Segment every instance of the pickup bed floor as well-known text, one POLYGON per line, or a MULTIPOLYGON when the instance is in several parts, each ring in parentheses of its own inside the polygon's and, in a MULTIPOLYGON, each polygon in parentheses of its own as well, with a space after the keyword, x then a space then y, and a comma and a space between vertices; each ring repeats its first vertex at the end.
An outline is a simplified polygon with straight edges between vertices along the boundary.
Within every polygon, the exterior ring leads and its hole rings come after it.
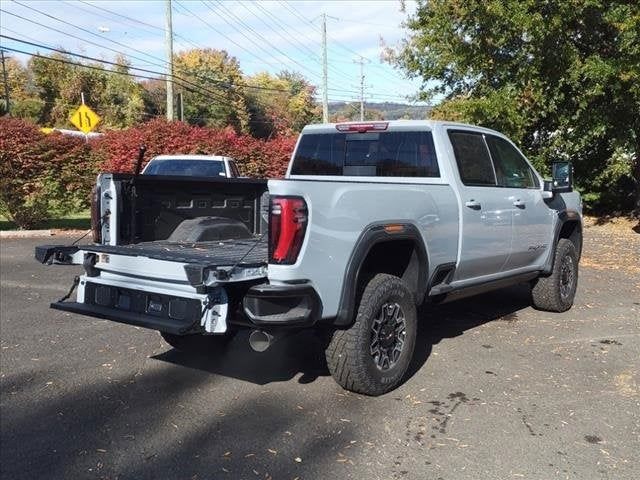
POLYGON ((93 245, 81 247, 84 251, 130 256, 143 256, 153 259, 176 262, 212 266, 240 265, 249 267, 266 265, 268 261, 268 249, 266 238, 257 237, 248 239, 236 239, 220 241, 212 241, 193 243, 158 241, 145 242, 127 245, 93 245))

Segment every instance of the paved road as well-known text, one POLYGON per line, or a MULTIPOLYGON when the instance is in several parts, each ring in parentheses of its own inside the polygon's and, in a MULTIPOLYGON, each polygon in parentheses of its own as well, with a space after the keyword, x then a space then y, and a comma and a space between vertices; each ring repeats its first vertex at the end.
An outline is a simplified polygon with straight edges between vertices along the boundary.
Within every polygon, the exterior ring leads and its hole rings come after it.
POLYGON ((1 240, 1 468, 2 479, 354 479, 640 479, 640 236, 630 231, 623 236, 595 228, 588 230, 576 307, 566 314, 540 313, 529 307, 526 288, 514 288, 424 311, 416 361, 404 386, 378 399, 343 392, 332 380, 308 334, 289 338, 262 355, 249 352, 245 338, 236 338, 228 351, 203 357, 183 355, 166 346, 155 332, 49 310, 46 305, 66 293, 76 267, 43 267, 32 261, 32 247, 43 240, 1 240))

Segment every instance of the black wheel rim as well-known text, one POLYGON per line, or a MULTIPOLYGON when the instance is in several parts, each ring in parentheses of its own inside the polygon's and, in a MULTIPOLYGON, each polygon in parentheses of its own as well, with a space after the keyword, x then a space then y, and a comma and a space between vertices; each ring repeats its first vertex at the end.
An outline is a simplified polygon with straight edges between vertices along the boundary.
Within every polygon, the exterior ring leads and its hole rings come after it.
POLYGON ((370 347, 370 352, 376 366, 380 371, 387 371, 394 367, 400 358, 405 343, 406 335, 406 322, 404 312, 398 303, 385 303, 380 309, 373 321, 371 329, 372 331, 370 347))
POLYGON ((567 255, 562 258, 560 269, 560 294, 562 299, 566 300, 570 297, 573 287, 575 276, 573 257, 567 255))

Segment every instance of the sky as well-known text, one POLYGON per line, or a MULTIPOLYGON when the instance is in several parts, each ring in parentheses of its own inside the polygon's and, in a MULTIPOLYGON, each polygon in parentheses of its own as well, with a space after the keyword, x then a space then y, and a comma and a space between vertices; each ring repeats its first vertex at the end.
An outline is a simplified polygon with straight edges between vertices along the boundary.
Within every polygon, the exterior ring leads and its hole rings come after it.
MULTIPOLYGON (((363 60, 365 99, 371 102, 391 101, 412 104, 421 82, 409 79, 400 71, 381 61, 382 45, 395 46, 408 34, 402 23, 415 9, 415 2, 406 0, 404 13, 399 0, 304 1, 284 0, 171 0, 175 51, 206 47, 225 50, 238 59, 243 73, 249 75, 264 71, 274 74, 285 69, 302 73, 309 82, 320 87, 322 78, 321 47, 322 13, 327 15, 327 29, 329 101, 358 101, 360 94, 360 64, 355 60, 363 60)), ((77 1, 58 1, 0 0, 0 34, 105 60, 113 60, 118 52, 126 54, 133 66, 161 72, 166 71, 165 26, 166 0, 129 1, 125 0, 77 1)), ((47 50, 17 42, 3 37, 0 41, 2 47, 49 54, 47 50)), ((25 61, 27 55, 7 52, 25 61)))

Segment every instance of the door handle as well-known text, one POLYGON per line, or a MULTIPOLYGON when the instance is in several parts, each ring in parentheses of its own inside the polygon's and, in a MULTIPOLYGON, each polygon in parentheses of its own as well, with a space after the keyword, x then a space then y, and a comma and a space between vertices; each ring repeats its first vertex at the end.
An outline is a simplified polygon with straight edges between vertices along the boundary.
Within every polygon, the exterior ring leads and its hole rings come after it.
POLYGON ((474 210, 480 210, 481 208, 481 204, 478 202, 472 199, 466 202, 465 201, 465 206, 474 210))
POLYGON ((524 209, 526 206, 525 202, 524 202, 519 199, 517 199, 517 200, 513 202, 513 205, 518 208, 524 209))

